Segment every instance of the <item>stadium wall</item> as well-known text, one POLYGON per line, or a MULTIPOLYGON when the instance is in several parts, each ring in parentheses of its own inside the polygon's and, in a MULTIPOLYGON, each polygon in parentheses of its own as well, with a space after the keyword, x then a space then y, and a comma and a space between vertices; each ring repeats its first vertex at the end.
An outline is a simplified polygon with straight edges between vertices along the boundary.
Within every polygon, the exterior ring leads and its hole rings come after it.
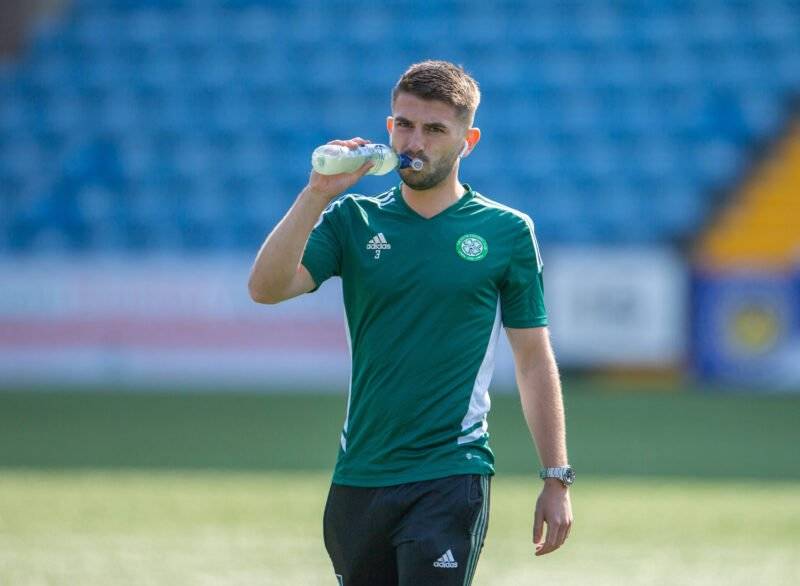
MULTIPOLYGON (((350 370, 339 279, 331 279, 316 292, 271 307, 252 303, 246 289, 250 258, 220 256, 212 258, 142 257, 110 258, 7 258, 0 263, 0 386, 41 385, 112 385, 116 387, 220 390, 247 387, 263 390, 285 389, 345 391, 350 370)), ((545 260, 545 283, 555 350, 563 367, 601 368, 608 366, 675 366, 682 361, 685 351, 686 276, 683 262, 665 249, 631 249, 571 248, 551 250, 545 260)), ((493 383, 499 388, 513 388, 515 369, 506 338, 502 335, 493 383)))
POLYGON ((751 391, 771 391, 776 390, 800 392, 800 269, 781 271, 746 268, 723 270, 697 269, 693 276, 692 342, 695 371, 700 378, 736 388, 746 388, 751 391))

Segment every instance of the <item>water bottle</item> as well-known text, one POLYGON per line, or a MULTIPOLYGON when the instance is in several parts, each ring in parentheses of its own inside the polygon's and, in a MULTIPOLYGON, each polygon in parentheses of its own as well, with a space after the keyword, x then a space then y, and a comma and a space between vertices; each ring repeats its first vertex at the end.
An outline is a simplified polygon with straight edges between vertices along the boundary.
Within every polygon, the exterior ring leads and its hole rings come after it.
POLYGON ((389 146, 381 144, 367 144, 352 150, 346 146, 336 145, 322 145, 315 149, 311 158, 312 166, 316 172, 325 175, 330 175, 354 172, 370 159, 374 163, 366 175, 384 175, 398 167, 403 168, 410 167, 417 171, 421 170, 424 164, 422 160, 416 158, 412 159, 406 155, 397 155, 389 146))

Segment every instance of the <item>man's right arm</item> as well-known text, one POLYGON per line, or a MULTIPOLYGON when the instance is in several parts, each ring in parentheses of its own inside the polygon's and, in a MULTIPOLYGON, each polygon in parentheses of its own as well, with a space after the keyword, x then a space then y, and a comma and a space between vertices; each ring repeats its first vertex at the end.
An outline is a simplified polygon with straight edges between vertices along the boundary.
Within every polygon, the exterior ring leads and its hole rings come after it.
MULTIPOLYGON (((314 288, 315 284, 310 274, 300 262, 310 234, 323 211, 334 198, 354 184, 370 169, 372 163, 367 163, 355 172, 325 176, 312 171, 308 185, 303 189, 290 209, 268 236, 259 251, 252 267, 248 285, 251 298, 258 303, 274 304, 310 291, 314 288)), ((332 141, 328 144, 343 145, 353 149, 369 142, 358 137, 348 141, 332 141)))

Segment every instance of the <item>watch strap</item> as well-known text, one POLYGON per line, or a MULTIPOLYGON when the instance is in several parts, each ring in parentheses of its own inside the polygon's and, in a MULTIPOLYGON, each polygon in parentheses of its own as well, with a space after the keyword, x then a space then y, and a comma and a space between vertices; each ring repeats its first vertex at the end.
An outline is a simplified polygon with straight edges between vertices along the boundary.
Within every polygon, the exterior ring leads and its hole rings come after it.
POLYGON ((574 471, 571 466, 568 465, 563 467, 552 467, 544 468, 539 471, 539 475, 542 480, 549 478, 557 478, 566 486, 571 485, 574 480, 574 471))

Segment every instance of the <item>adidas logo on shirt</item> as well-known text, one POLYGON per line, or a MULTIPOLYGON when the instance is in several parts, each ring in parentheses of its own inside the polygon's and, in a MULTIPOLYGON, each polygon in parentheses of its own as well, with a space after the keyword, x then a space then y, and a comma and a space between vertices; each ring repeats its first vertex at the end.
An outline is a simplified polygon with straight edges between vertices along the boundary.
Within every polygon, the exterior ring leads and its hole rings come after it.
POLYGON ((439 568, 457 568, 458 564, 453 557, 451 549, 448 549, 443 555, 434 562, 433 561, 433 566, 439 568))
POLYGON ((391 245, 386 239, 383 233, 379 233, 369 240, 366 246, 366 250, 374 250, 375 254, 374 258, 376 259, 380 258, 380 254, 381 250, 391 249, 391 245))

